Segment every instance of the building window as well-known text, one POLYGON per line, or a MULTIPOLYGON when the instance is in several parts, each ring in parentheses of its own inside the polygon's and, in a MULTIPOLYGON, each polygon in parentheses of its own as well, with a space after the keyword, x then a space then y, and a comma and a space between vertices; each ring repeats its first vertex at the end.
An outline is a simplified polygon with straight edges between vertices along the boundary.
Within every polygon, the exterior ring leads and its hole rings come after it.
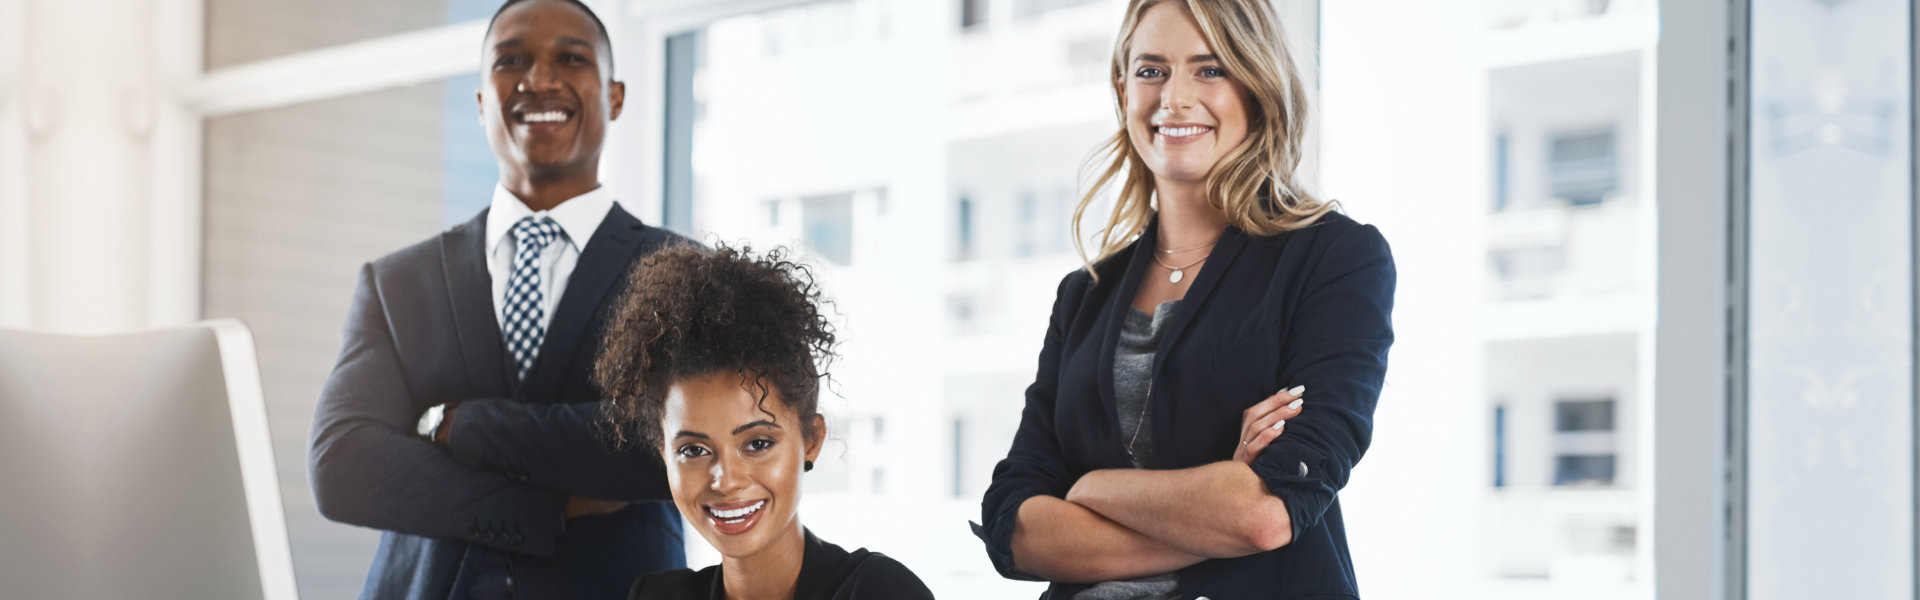
POLYGON ((820 256, 837 265, 844 266, 852 264, 852 195, 844 193, 831 195, 802 198, 801 214, 804 239, 809 247, 820 256))
POLYGON ((1553 134, 1549 136, 1548 178, 1551 196, 1572 206, 1598 205, 1618 189, 1618 170, 1615 133, 1609 130, 1553 134))
POLYGON ((965 420, 957 417, 952 420, 952 494, 954 498, 963 498, 967 497, 964 465, 965 449, 965 420))
POLYGON ((1506 407, 1502 405, 1495 405, 1493 415, 1493 466, 1493 488, 1500 489, 1506 487, 1505 474, 1506 450, 1506 407))
POLYGON ((1510 206, 1509 171, 1510 163, 1509 150, 1509 137, 1503 133, 1496 137, 1494 144, 1494 188, 1495 192, 1493 210, 1497 212, 1506 210, 1510 206))
POLYGON ((1616 402, 1612 398, 1559 400, 1555 405, 1554 418, 1555 456, 1553 485, 1558 486, 1612 486, 1615 482, 1617 457, 1616 450, 1617 441, 1615 411, 1616 402))
POLYGON ((966 30, 985 25, 988 17, 987 11, 989 0, 960 0, 960 19, 961 29, 966 30))
POLYGON ((956 255, 956 260, 967 260, 975 257, 975 245, 973 221, 975 208, 973 200, 969 196, 961 195, 956 204, 956 238, 957 242, 956 255))
POLYGON ((1034 17, 1050 11, 1095 3, 1102 0, 1015 0, 1013 14, 1016 19, 1025 19, 1034 17))

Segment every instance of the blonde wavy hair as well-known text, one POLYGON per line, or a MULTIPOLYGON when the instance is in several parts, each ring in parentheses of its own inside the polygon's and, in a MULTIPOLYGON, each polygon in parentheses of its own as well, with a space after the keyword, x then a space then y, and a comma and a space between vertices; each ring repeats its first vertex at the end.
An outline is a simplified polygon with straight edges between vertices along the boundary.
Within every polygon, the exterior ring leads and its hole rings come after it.
POLYGON ((1127 126, 1126 107, 1122 99, 1133 37, 1144 15, 1154 6, 1181 2, 1191 10, 1204 37, 1230 78, 1241 88, 1248 105, 1248 135, 1213 167, 1204 183, 1209 204, 1222 210, 1231 226, 1254 236, 1270 236, 1310 226, 1335 207, 1315 197, 1296 180, 1308 118, 1307 93, 1285 42, 1285 35, 1267 0, 1132 0, 1112 56, 1111 73, 1119 131, 1096 148, 1087 161, 1087 173, 1106 165, 1080 198, 1073 214, 1072 229, 1076 248, 1091 274, 1093 264, 1122 250, 1140 234, 1153 214, 1154 177, 1134 148, 1127 126), (1092 238, 1100 245, 1096 257, 1089 261, 1081 222, 1095 199, 1118 182, 1118 195, 1106 223, 1092 238))

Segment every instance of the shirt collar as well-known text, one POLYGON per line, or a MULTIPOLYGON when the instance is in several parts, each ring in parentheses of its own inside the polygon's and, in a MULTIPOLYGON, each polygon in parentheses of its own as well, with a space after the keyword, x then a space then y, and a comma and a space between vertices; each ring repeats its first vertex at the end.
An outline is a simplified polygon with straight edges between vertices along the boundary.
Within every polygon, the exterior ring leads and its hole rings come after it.
POLYGON ((503 186, 496 184, 488 215, 486 229, 487 251, 489 255, 495 252, 500 244, 510 239, 513 226, 525 216, 551 217, 562 230, 562 238, 575 246, 576 250, 583 253, 588 242, 612 208, 615 201, 604 185, 583 194, 566 200, 548 211, 534 212, 503 186))

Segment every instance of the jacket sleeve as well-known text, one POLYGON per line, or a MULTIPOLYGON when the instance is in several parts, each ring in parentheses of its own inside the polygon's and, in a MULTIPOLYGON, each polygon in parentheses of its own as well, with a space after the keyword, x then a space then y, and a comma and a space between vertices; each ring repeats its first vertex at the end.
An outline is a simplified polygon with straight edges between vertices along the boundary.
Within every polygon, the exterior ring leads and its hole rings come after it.
POLYGON ((1373 226, 1358 226, 1346 230, 1328 244, 1318 263, 1312 266, 1283 342, 1279 368, 1282 386, 1306 385, 1307 409, 1287 424, 1287 429, 1257 457, 1252 467, 1270 491, 1286 503, 1295 537, 1317 525, 1370 443, 1372 417, 1382 388, 1393 334, 1390 320, 1397 275, 1387 243, 1373 226))
POLYGON ((1059 286, 1034 381, 1027 389, 1025 407, 1008 456, 997 464, 982 503, 982 524, 973 525, 974 533, 983 540, 992 563, 1004 577, 1032 581, 1042 579, 1016 570, 1011 544, 1019 508, 1028 499, 1038 495, 1064 497, 1076 479, 1066 463, 1057 437, 1054 420, 1058 370, 1066 327, 1071 323, 1071 306, 1076 306, 1085 286, 1074 284, 1087 276, 1076 272, 1066 277, 1059 286))
POLYGON ((663 466, 651 449, 634 447, 616 448, 602 428, 601 402, 557 403, 531 403, 499 398, 486 398, 461 402, 448 437, 449 447, 459 461, 508 474, 513 477, 578 496, 608 500, 633 501, 670 499, 663 466))
POLYGON ((565 493, 520 482, 507 475, 463 464, 439 447, 415 437, 415 414, 372 264, 363 267, 344 330, 341 354, 323 389, 315 413, 309 456, 311 481, 319 511, 329 519, 366 527, 439 538, 456 538, 512 552, 551 557, 564 527, 565 493))

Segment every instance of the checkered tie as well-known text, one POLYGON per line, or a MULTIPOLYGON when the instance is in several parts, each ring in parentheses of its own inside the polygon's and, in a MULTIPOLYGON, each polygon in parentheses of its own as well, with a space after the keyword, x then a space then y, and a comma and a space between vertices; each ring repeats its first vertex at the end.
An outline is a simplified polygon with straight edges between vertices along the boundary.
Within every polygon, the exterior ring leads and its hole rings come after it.
POLYGON ((561 232, 559 225, 550 218, 543 217, 537 222, 531 215, 518 221, 513 228, 517 248, 503 307, 504 334, 507 347, 515 362, 518 379, 523 380, 534 365, 544 336, 542 278, 538 262, 542 252, 561 232))

